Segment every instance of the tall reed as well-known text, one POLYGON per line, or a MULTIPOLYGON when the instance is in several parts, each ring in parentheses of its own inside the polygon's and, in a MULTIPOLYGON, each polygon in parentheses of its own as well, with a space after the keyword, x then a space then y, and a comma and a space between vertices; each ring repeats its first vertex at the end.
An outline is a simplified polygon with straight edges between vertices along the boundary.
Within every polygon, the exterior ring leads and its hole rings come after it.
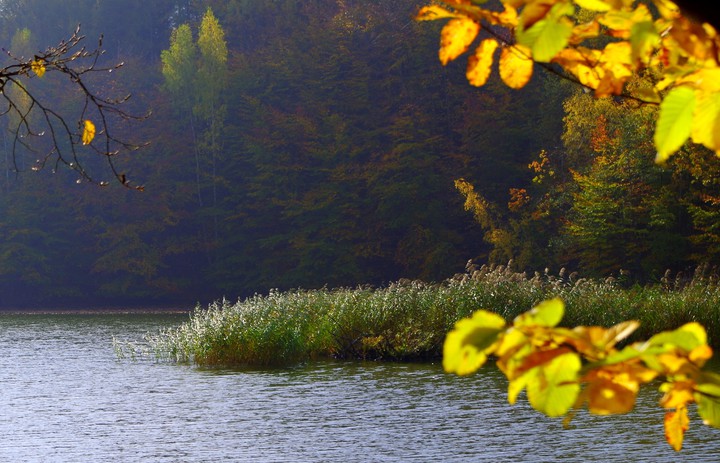
POLYGON ((192 362, 202 365, 266 365, 291 363, 316 358, 337 358, 401 360, 427 360, 440 358, 444 337, 457 320, 481 308, 495 311, 509 320, 545 299, 558 296, 566 302, 565 326, 586 325, 609 326, 624 320, 635 319, 641 322, 640 336, 646 338, 656 332, 672 329, 688 321, 698 321, 708 329, 711 344, 720 345, 720 287, 717 280, 699 273, 683 284, 663 282, 654 286, 625 288, 614 279, 590 280, 564 274, 552 275, 547 271, 530 276, 512 271, 509 266, 484 266, 438 284, 403 280, 382 288, 363 287, 314 290, 275 291, 233 303, 221 301, 196 310, 186 324, 147 337, 156 357, 179 362, 192 362))

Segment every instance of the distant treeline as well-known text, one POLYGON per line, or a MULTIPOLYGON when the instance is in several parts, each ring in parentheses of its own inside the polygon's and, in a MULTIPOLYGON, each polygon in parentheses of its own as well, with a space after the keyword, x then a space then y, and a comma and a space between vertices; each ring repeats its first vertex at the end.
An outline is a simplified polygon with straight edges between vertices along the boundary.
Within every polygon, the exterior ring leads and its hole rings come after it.
MULTIPOLYGON (((153 112, 138 128, 116 127, 150 146, 117 162, 146 192, 127 191, 118 185, 103 188, 77 183, 69 171, 14 172, 7 136, 0 162, 0 306, 45 305, 185 304, 264 293, 273 288, 312 288, 380 284, 404 278, 438 281, 463 269, 468 259, 505 263, 512 257, 518 269, 566 267, 589 274, 619 274, 620 268, 648 281, 658 280, 666 268, 679 269, 715 259, 719 250, 714 217, 719 203, 716 168, 707 153, 687 148, 668 168, 653 167, 649 126, 654 113, 620 101, 595 102, 550 75, 540 75, 523 91, 513 91, 494 81, 482 89, 470 88, 463 76, 461 59, 444 69, 437 63, 438 29, 411 19, 422 1, 247 1, 9 0, 0 12, 0 37, 15 54, 32 53, 67 36, 79 22, 91 43, 102 33, 107 60, 127 63, 106 85, 109 93, 133 93, 132 104, 137 113, 153 112), (173 30, 188 23, 195 43, 210 6, 228 44, 219 102, 204 94, 211 82, 200 72, 182 94, 174 93, 163 72, 161 51, 170 49, 173 30), (468 213, 454 180, 464 178, 473 186, 485 210, 468 213)), ((19 152, 17 166, 29 170, 35 155, 19 152)), ((72 94, 55 93, 55 105, 75 105, 72 94)), ((53 95, 53 80, 45 79, 42 89, 53 95)))

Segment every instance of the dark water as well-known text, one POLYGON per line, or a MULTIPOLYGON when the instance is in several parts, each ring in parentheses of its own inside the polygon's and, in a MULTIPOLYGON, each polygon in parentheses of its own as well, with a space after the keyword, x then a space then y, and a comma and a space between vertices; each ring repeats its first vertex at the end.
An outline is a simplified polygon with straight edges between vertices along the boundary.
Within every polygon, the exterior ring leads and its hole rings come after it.
POLYGON ((157 363, 149 359, 117 360, 112 344, 112 337, 139 339, 144 332, 184 321, 188 316, 148 315, 0 315, 0 462, 495 462, 633 462, 720 461, 720 430, 709 429, 694 419, 682 452, 677 454, 664 443, 661 411, 656 405, 656 393, 643 394, 636 412, 628 416, 600 418, 580 415, 569 430, 564 430, 561 421, 536 414, 524 403, 512 407, 506 404, 506 383, 492 368, 467 379, 443 374, 438 365, 321 362, 286 369, 230 371, 157 363))

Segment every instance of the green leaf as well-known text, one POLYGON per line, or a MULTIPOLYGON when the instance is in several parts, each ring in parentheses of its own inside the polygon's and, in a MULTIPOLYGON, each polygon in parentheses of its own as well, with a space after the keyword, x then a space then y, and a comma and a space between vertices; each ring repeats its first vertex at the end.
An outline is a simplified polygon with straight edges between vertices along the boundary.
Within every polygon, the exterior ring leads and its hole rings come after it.
POLYGON ((709 396, 704 394, 696 393, 695 395, 695 399, 697 403, 697 409, 698 413, 703 420, 704 424, 717 428, 720 428, 720 399, 718 398, 709 396))
POLYGON ((699 323, 691 322, 675 330, 663 332, 657 334, 653 336, 647 341, 647 345, 652 346, 661 346, 670 345, 678 347, 688 352, 706 343, 707 336, 704 328, 699 323))
POLYGON ((581 367, 581 361, 577 353, 566 353, 555 358, 549 364, 537 368, 537 373, 535 377, 530 379, 527 385, 528 400, 533 408, 551 417, 555 417, 563 415, 572 407, 580 391, 580 386, 577 381, 578 373, 581 367))
POLYGON ((630 40, 632 52, 632 60, 634 64, 639 60, 644 63, 648 63, 653 50, 659 43, 661 39, 655 28, 654 23, 650 21, 646 21, 638 23, 632 25, 630 40))
POLYGON ((660 106, 660 112, 656 127, 654 139, 657 150, 656 162, 660 163, 664 162, 676 151, 680 148, 690 135, 696 96, 692 88, 685 86, 680 86, 672 89, 667 95, 660 106))
POLYGON ((454 329, 446 337, 443 348, 443 366, 446 372, 453 372, 459 375, 467 375, 476 371, 484 364, 491 349, 504 330, 505 320, 497 314, 479 309, 471 318, 465 318, 457 322, 454 329))
POLYGON ((555 298, 540 303, 530 311, 520 315, 514 320, 515 326, 528 326, 535 325, 549 327, 554 327, 561 321, 564 315, 564 303, 559 298, 555 298))
POLYGON ((518 27, 516 35, 519 44, 524 45, 531 49, 533 58, 536 62, 549 62, 558 52, 566 47, 573 30, 573 23, 565 16, 573 13, 574 9, 572 5, 567 3, 557 3, 551 9, 545 17, 533 24, 530 28, 526 30, 522 27, 518 27))

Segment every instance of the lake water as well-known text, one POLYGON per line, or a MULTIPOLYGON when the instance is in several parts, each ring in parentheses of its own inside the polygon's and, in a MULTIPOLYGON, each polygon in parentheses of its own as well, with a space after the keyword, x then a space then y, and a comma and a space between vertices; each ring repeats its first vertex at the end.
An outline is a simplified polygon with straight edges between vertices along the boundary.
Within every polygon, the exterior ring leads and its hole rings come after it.
POLYGON ((118 360, 111 339, 140 339, 145 332, 186 321, 188 315, 88 314, 0 314, 0 462, 497 462, 707 462, 720 461, 720 430, 709 429, 694 418, 682 452, 677 454, 664 443, 662 417, 655 391, 643 395, 634 414, 617 417, 577 416, 571 429, 564 430, 560 419, 550 419, 531 410, 525 402, 510 407, 506 402, 506 381, 491 367, 468 379, 445 375, 437 364, 407 364, 320 362, 280 369, 214 370, 156 362, 152 359, 118 360))

